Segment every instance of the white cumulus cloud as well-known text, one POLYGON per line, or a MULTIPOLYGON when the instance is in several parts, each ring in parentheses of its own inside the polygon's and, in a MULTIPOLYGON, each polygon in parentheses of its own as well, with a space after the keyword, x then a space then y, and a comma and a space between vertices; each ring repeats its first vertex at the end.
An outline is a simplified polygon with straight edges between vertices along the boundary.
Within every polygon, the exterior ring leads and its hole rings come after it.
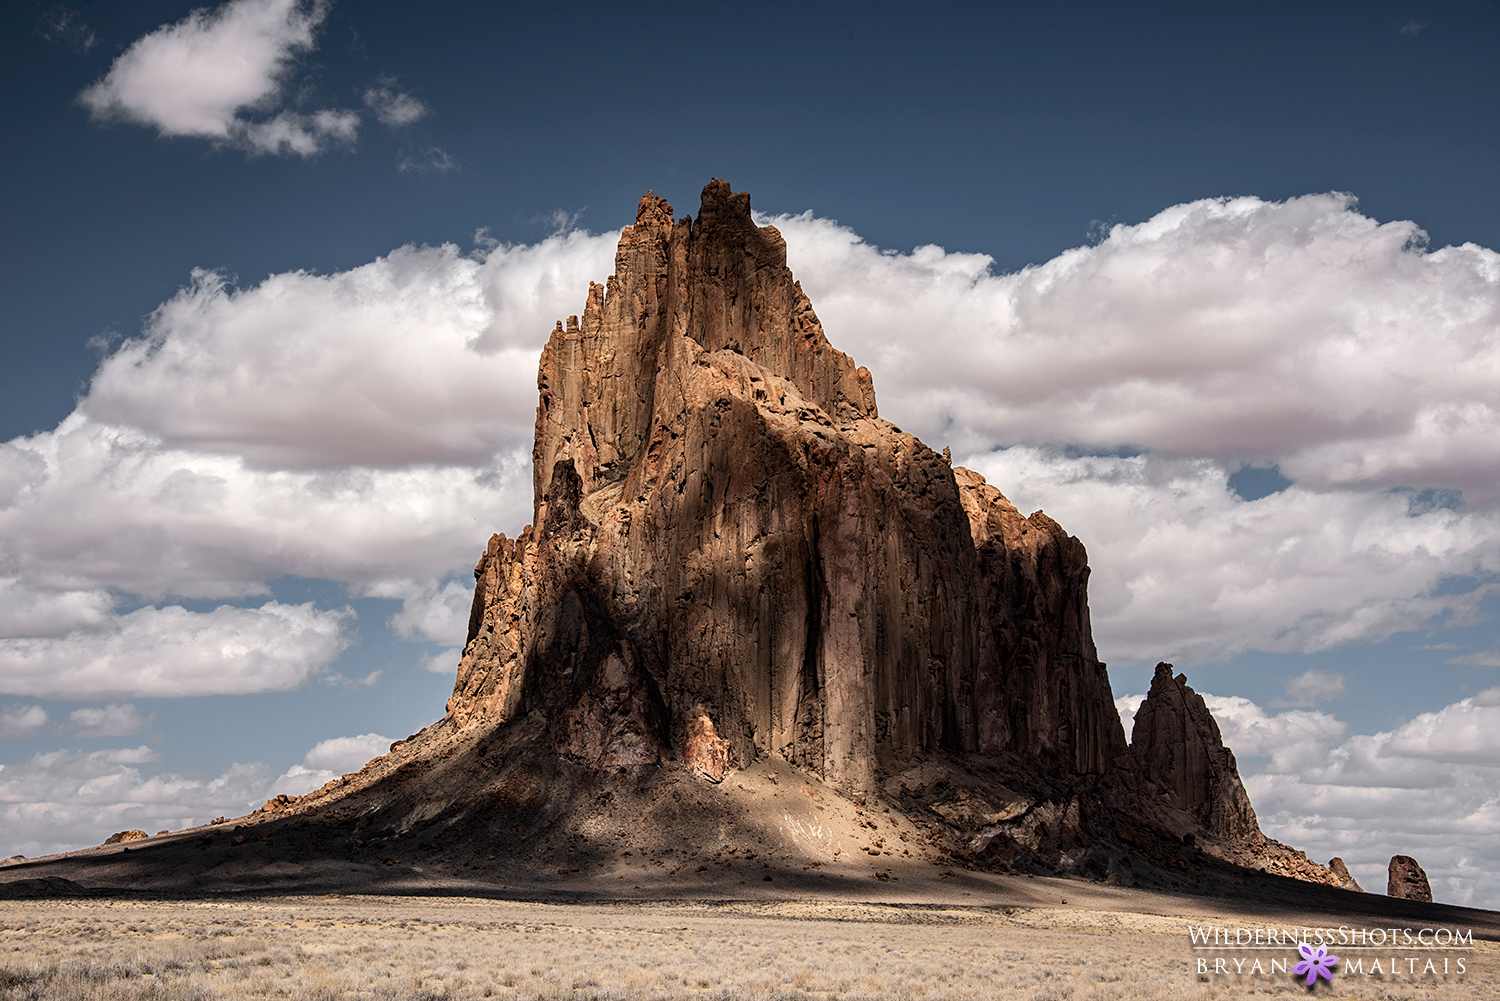
POLYGON ((108 602, 99 589, 116 588, 134 594, 218 598, 265 594, 264 581, 287 574, 349 582, 445 576, 470 568, 494 524, 524 523, 530 516, 529 454, 518 450, 496 456, 479 466, 414 466, 406 468, 278 471, 252 468, 241 457, 166 449, 157 437, 126 427, 102 425, 76 415, 56 430, 28 438, 28 444, 47 456, 46 470, 21 502, 0 511, 0 548, 21 583, 0 594, 0 616, 11 606, 15 622, 32 622, 31 635, 53 634, 102 611, 108 602))
POLYGON ((363 100, 381 123, 393 128, 398 128, 412 123, 423 117, 428 110, 425 104, 411 95, 396 89, 394 80, 384 79, 364 91, 363 100))
POLYGON ((109 619, 117 602, 108 592, 101 590, 39 590, 16 578, 0 579, 0 639, 20 637, 60 637, 76 629, 99 626, 109 619))
POLYGON ((453 579, 441 584, 435 580, 430 579, 421 581, 401 580, 375 582, 363 589, 366 596, 401 599, 404 607, 388 621, 396 635, 408 639, 418 639, 453 646, 462 646, 466 638, 473 597, 473 587, 453 579))
POLYGON ((131 736, 147 728, 155 720, 155 714, 143 717, 131 703, 111 704, 101 707, 87 707, 75 710, 69 714, 69 729, 76 738, 97 738, 131 736))
POLYGON ((276 110, 297 58, 315 47, 316 30, 326 17, 330 4, 322 0, 232 0, 218 7, 196 9, 181 21, 163 26, 136 40, 114 61, 108 73, 79 96, 96 119, 128 121, 156 128, 161 136, 194 136, 260 153, 316 154, 333 142, 351 142, 356 136, 359 114, 348 110, 322 109, 306 113, 290 109, 276 110), (269 117, 253 118, 248 115, 272 113, 269 117))
POLYGON ((503 246, 466 256, 454 246, 405 247, 362 267, 325 276, 296 271, 273 276, 251 289, 231 290, 220 275, 204 272, 152 315, 143 337, 125 343, 99 367, 81 410, 96 420, 138 428, 160 436, 168 447, 237 455, 266 467, 286 469, 460 464, 482 466, 499 450, 530 447, 536 401, 536 358, 558 316, 580 311, 589 282, 608 274, 616 237, 572 232, 524 247, 503 246))
POLYGON ((1166 459, 1153 456, 1070 456, 1056 450, 1019 446, 963 459, 1004 491, 1022 511, 1044 510, 1087 544, 1092 570, 1089 598, 1095 637, 1105 661, 1146 662, 1221 659, 1249 649, 1309 652, 1419 628, 1444 612, 1469 621, 1493 589, 1488 585, 1463 593, 1449 593, 1440 586, 1454 577, 1486 577, 1500 569, 1500 513, 1489 507, 1460 511, 1438 508, 1414 515, 1405 494, 1382 489, 1317 490, 1296 486, 1249 503, 1230 491, 1224 467, 1209 459, 1166 459))
POLYGON ((67 749, 38 753, 18 764, 0 764, 0 857, 18 854, 34 857, 98 845, 111 834, 122 830, 173 831, 204 824, 220 816, 237 817, 250 812, 278 793, 301 795, 342 774, 358 770, 372 758, 387 752, 393 739, 375 733, 321 740, 298 763, 273 780, 271 768, 262 762, 235 763, 214 779, 155 771, 161 756, 146 745, 90 751, 67 749))
POLYGON ((1486 766, 1500 768, 1500 687, 1487 689, 1473 697, 1448 706, 1437 712, 1423 713, 1394 730, 1383 751, 1388 755, 1486 766))
POLYGON ((1288 681, 1286 687, 1289 696, 1299 705, 1307 705, 1340 698, 1347 694, 1348 689, 1346 679, 1342 674, 1309 669, 1302 674, 1288 681))
POLYGON ((242 694, 295 688, 336 658, 351 641, 343 629, 348 610, 321 611, 311 603, 290 606, 270 601, 256 609, 224 605, 208 613, 193 613, 179 606, 141 608, 111 621, 101 629, 79 630, 57 638, 11 638, 0 640, 0 692, 46 698, 86 700, 134 696, 167 697, 210 694, 242 694))
POLYGON ((1171 207, 1137 226, 1115 225, 1105 239, 1013 274, 994 274, 988 257, 927 246, 906 254, 883 253, 848 229, 809 214, 771 218, 788 239, 788 256, 835 344, 874 371, 882 412, 925 438, 963 450, 1000 444, 1123 446, 1223 462, 1278 461, 1284 474, 1306 486, 1430 486, 1460 489, 1470 500, 1492 500, 1500 487, 1500 336, 1500 253, 1471 244, 1431 250, 1413 222, 1380 223, 1361 214, 1350 196, 1328 193, 1269 203, 1256 198, 1210 199, 1171 207))
POLYGON ((300 763, 293 766, 271 783, 268 794, 303 795, 344 774, 356 772, 373 758, 386 754, 393 739, 379 734, 367 733, 352 737, 331 738, 320 742, 311 749, 300 763))
POLYGON ((11 704, 0 708, 0 739, 14 739, 34 736, 42 731, 50 719, 44 707, 33 705, 11 704))
POLYGON ((168 773, 148 773, 160 756, 146 745, 91 751, 68 749, 38 753, 23 763, 0 765, 0 855, 22 854, 31 857, 99 845, 112 833, 136 828, 153 834, 160 830, 179 830, 209 822, 219 816, 241 816, 264 802, 270 769, 261 763, 234 764, 217 778, 205 779, 168 773))

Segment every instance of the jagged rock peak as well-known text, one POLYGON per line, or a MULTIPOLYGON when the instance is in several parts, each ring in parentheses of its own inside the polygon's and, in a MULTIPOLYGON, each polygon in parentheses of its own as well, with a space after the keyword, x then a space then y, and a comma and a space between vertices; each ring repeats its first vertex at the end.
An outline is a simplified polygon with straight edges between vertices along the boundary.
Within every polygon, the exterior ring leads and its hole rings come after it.
POLYGON ((1427 875, 1414 858, 1401 855, 1391 857, 1388 868, 1388 882, 1387 895, 1391 897, 1429 902, 1433 899, 1427 875))
POLYGON ((1187 685, 1185 674, 1173 676, 1171 664, 1158 663, 1147 697, 1136 712, 1130 748, 1146 777, 1163 789, 1172 805, 1188 813, 1208 835, 1223 839, 1259 839, 1258 821, 1240 779, 1233 752, 1223 744, 1221 733, 1202 697, 1187 685))
POLYGON ((583 317, 558 323, 542 355, 538 380, 540 392, 534 458, 534 502, 538 507, 556 461, 572 457, 585 493, 623 478, 647 446, 649 429, 680 402, 670 397, 679 379, 676 369, 695 363, 700 354, 728 350, 744 357, 766 373, 790 381, 802 401, 841 421, 877 417, 871 374, 829 344, 811 304, 786 265, 786 243, 774 226, 757 227, 751 217, 749 193, 733 193, 727 181, 715 180, 704 188, 699 218, 674 221, 672 205, 650 192, 640 201, 635 224, 622 230, 613 273, 603 286, 591 283, 583 317))
POLYGON ((830 345, 808 299, 786 265, 785 243, 776 228, 755 226, 748 198, 717 179, 704 188, 699 218, 674 220, 671 205, 649 193, 619 240, 614 276, 590 287, 583 315, 555 328, 540 361, 534 468, 534 523, 513 540, 495 535, 478 565, 471 628, 448 711, 461 726, 538 713, 562 756, 601 768, 686 760, 707 778, 773 754, 849 791, 866 791, 929 754, 1014 754, 1048 774, 1102 774, 1125 750, 1124 734, 1089 633, 1086 552, 1044 514, 1024 518, 992 487, 878 416, 869 372, 830 345))
POLYGON ((1333 857, 1328 864, 1328 869, 1332 874, 1338 886, 1358 892, 1364 892, 1363 888, 1351 874, 1342 858, 1338 857, 1333 857))

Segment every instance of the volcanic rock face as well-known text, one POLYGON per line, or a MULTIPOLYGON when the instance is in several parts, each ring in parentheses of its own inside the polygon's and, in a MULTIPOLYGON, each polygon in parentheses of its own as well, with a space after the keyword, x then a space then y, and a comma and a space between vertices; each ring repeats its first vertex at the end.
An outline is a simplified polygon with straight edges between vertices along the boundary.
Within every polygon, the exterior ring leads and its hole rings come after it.
POLYGON ((1364 892, 1362 887, 1349 871, 1344 861, 1339 857, 1333 857, 1327 867, 1340 887, 1358 892, 1364 892))
POLYGON ((1388 881, 1387 896, 1420 901, 1433 901, 1429 882, 1425 872, 1415 859, 1407 856, 1398 855, 1391 858, 1388 869, 1388 881))
POLYGON ((1099 775, 1126 752, 1124 734, 1090 636, 1084 547, 1040 512, 1025 519, 997 490, 878 416, 869 372, 830 346, 808 300, 786 266, 781 234, 751 221, 749 197, 716 180, 705 188, 699 218, 674 221, 670 205, 648 193, 620 241, 613 277, 590 288, 582 319, 559 323, 541 357, 534 462, 534 520, 515 540, 495 535, 480 562, 469 636, 448 713, 463 726, 541 713, 559 753, 599 768, 681 760, 706 716, 731 768, 774 754, 849 792, 865 791, 929 752, 1018 755, 1044 774, 1099 775))
POLYGON ((1221 734, 1202 697, 1186 684, 1185 675, 1172 676, 1172 665, 1159 662, 1146 700, 1136 712, 1130 748, 1146 777, 1165 791, 1171 804, 1188 813, 1207 834, 1225 840, 1254 840, 1260 837, 1257 819, 1237 772, 1234 754, 1223 745, 1221 734))
POLYGON ((977 473, 959 466, 953 471, 978 557, 991 638, 999 663, 1023 669, 1004 671, 996 708, 1010 737, 1009 747, 1029 760, 1077 774, 1102 774, 1126 749, 1104 666, 1099 662, 1092 638, 1087 599, 1088 561, 1084 545, 1041 511, 1028 518, 977 473))

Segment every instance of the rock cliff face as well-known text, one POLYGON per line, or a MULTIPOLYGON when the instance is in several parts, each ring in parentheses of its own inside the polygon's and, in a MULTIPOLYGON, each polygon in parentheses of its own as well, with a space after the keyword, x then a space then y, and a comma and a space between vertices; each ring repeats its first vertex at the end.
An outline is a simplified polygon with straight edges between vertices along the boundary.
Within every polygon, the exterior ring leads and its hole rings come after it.
POLYGON ((1338 886, 1358 892, 1364 892, 1363 888, 1351 874, 1342 858, 1336 857, 1330 859, 1328 867, 1338 886))
POLYGON ((1221 734, 1202 697, 1186 684, 1185 675, 1172 676, 1172 665, 1159 662, 1146 700, 1136 713, 1130 747, 1145 777, 1164 791, 1171 805, 1189 814, 1206 834, 1223 840, 1252 840, 1260 837, 1257 819, 1240 779, 1233 753, 1223 745, 1221 734))
POLYGON ((1387 896, 1420 901, 1433 901, 1429 881, 1424 871, 1414 858, 1399 855, 1391 858, 1388 868, 1388 881, 1387 896))
POLYGON ((1084 547, 1041 512, 1025 518, 977 473, 958 468, 878 415, 870 375, 829 344, 810 303, 788 268, 781 234, 751 221, 749 197, 716 180, 705 187, 699 217, 674 221, 670 205, 648 193, 619 243, 614 276, 590 288, 582 318, 559 323, 541 357, 534 457, 534 519, 514 540, 495 535, 479 563, 471 626, 448 713, 464 726, 541 712, 558 752, 598 768, 681 761, 705 717, 731 768, 774 754, 852 793, 876 790, 882 778, 933 752, 1018 755, 1044 774, 1100 775, 1126 753, 1124 734, 1090 636, 1084 547))

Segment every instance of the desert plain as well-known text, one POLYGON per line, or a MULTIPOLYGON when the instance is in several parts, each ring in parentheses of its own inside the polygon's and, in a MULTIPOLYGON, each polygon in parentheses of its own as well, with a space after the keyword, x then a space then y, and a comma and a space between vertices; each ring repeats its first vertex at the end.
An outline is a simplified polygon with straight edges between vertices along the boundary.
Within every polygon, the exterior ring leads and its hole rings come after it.
POLYGON ((936 849, 923 824, 888 807, 862 807, 782 762, 762 761, 713 787, 674 768, 635 794, 623 779, 585 827, 566 838, 535 829, 510 831, 514 844, 450 834, 377 837, 326 807, 312 814, 264 815, 0 866, 0 1001, 161 1001, 257 998, 390 1001, 491 998, 540 999, 971 999, 1171 1001, 1312 994, 1361 999, 1491 999, 1500 996, 1500 913, 1389 897, 1219 866, 1199 852, 1188 871, 1135 866, 1153 885, 984 871, 936 849), (1291 947, 1257 951, 1195 948, 1189 929, 1443 928, 1471 933, 1472 948, 1395 951, 1403 971, 1392 975, 1389 949, 1332 950, 1344 960, 1382 958, 1379 975, 1336 975, 1310 989, 1289 971, 1299 957, 1291 947), (1216 958, 1245 969, 1276 956, 1285 973, 1213 973, 1216 958), (1448 973, 1411 973, 1406 961, 1433 957, 1448 973))
MULTIPOLYGON (((217 895, 198 899, 92 898, 9 900, 0 915, 0 998, 9 999, 357 999, 655 999, 1012 998, 1036 1001, 1207 999, 1315 994, 1360 999, 1489 999, 1500 995, 1500 923, 1492 912, 1402 902, 1399 916, 1379 917, 1387 899, 1378 895, 1340 912, 1230 901, 1057 879, 902 866, 906 874, 882 881, 861 900, 847 896, 852 881, 837 880, 838 891, 787 898, 770 882, 715 880, 721 899, 689 899, 687 895, 589 900, 589 886, 554 900, 438 894, 217 895), (1188 928, 1434 926, 1473 929, 1473 947, 1428 954, 1397 949, 1403 972, 1360 976, 1340 973, 1310 989, 1292 975, 1201 975, 1197 959, 1267 957, 1274 953, 1195 949, 1188 928), (1404 956, 1448 957, 1449 974, 1409 974, 1404 956), (1467 972, 1453 973, 1461 956, 1467 972)), ((1348 957, 1385 955, 1385 951, 1334 950, 1348 957)), ((1281 948, 1288 970, 1298 957, 1281 948)))

